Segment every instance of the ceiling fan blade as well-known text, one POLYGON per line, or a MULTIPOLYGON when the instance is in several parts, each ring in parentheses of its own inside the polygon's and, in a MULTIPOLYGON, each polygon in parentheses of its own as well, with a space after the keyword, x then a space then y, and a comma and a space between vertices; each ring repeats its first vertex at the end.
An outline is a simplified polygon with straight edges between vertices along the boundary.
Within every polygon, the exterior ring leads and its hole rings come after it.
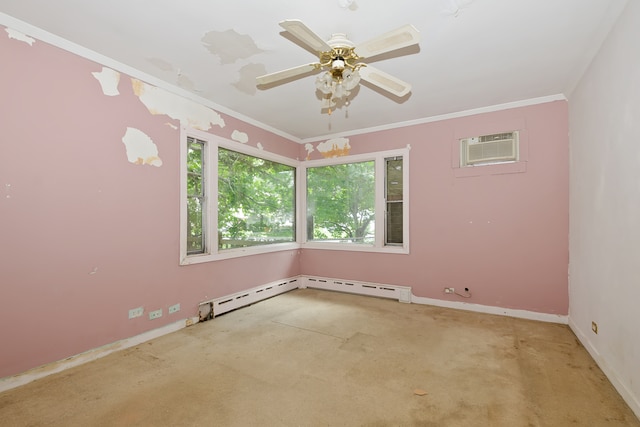
POLYGON ((363 80, 398 97, 402 97, 411 91, 411 85, 376 68, 375 68, 368 65, 359 69, 359 73, 362 79, 363 80))
POLYGON ((278 24, 298 39, 303 42, 317 52, 324 52, 331 51, 331 48, 327 42, 321 38, 310 29, 301 21, 296 19, 284 20, 278 24))
POLYGON ((403 26, 363 43, 358 44, 356 50, 358 55, 362 58, 367 58, 413 45, 418 44, 420 40, 420 32, 410 24, 403 26))
POLYGON ((307 64, 260 76, 256 78, 257 85, 266 85, 296 77, 320 69, 320 63, 311 63, 307 64))

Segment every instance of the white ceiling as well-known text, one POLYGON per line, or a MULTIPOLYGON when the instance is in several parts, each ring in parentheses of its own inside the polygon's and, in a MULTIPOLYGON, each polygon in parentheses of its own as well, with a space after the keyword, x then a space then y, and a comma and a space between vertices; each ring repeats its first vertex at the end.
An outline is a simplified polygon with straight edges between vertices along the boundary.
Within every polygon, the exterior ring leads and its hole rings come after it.
POLYGON ((156 0, 152 1, 132 0, 88 1, 84 0, 0 0, 0 24, 6 25, 15 18, 103 55, 169 84, 163 86, 181 93, 185 90, 208 100, 208 105, 263 124, 295 139, 308 141, 326 136, 379 127, 523 100, 569 93, 596 52, 627 0, 354 0, 346 7, 348 0, 235 0, 156 0), (321 104, 315 90, 313 75, 265 90, 256 89, 256 76, 316 61, 316 57, 288 36, 278 24, 283 19, 299 19, 326 40, 334 33, 344 33, 356 45, 409 22, 421 32, 420 48, 408 48, 375 61, 375 67, 412 84, 411 94, 398 100, 363 84, 353 94, 348 111, 338 109, 330 116, 321 113, 321 104), (457 16, 450 12, 457 4, 461 6, 457 16))

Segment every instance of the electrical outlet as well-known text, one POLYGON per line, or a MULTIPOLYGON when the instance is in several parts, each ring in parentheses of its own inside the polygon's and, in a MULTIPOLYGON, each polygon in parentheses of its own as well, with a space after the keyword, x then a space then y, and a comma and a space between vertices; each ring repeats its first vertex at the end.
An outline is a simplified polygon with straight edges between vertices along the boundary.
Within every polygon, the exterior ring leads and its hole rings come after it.
POLYGON ((168 308, 168 313, 170 314, 175 313, 179 311, 180 311, 180 303, 178 303, 173 305, 168 308))
POLYGON ((454 293, 455 291, 456 290, 452 287, 445 287, 444 289, 444 293, 454 293))
POLYGON ((592 321, 592 331, 596 334, 598 334, 598 326, 596 322, 592 321))
POLYGON ((163 309, 159 309, 151 312, 149 312, 149 320, 151 320, 162 317, 163 313, 163 309))
POLYGON ((137 307, 139 308, 134 308, 129 310, 128 317, 130 319, 136 318, 142 316, 144 312, 144 308, 142 307, 137 307))

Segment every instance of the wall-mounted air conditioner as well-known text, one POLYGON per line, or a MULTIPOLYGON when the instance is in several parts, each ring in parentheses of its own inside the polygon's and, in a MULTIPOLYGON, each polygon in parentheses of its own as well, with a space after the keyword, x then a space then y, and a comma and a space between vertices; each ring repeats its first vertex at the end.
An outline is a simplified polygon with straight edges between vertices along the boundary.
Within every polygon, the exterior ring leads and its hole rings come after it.
POLYGON ((460 140, 460 167, 468 166, 481 165, 518 161, 518 131, 509 132, 466 138, 460 140))

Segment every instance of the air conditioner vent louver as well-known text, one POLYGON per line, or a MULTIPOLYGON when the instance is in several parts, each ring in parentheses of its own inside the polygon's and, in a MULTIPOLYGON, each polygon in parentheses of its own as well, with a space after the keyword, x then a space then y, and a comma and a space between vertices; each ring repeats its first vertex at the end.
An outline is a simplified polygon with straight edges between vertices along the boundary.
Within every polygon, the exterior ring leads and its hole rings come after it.
POLYGON ((518 160, 518 132, 515 131, 468 138, 461 140, 460 153, 461 167, 506 162, 510 162, 518 160))
POLYGON ((513 139, 514 137, 514 132, 510 132, 508 133, 502 133, 498 134, 486 135, 478 137, 480 143, 481 142, 488 142, 502 140, 506 140, 513 139))

